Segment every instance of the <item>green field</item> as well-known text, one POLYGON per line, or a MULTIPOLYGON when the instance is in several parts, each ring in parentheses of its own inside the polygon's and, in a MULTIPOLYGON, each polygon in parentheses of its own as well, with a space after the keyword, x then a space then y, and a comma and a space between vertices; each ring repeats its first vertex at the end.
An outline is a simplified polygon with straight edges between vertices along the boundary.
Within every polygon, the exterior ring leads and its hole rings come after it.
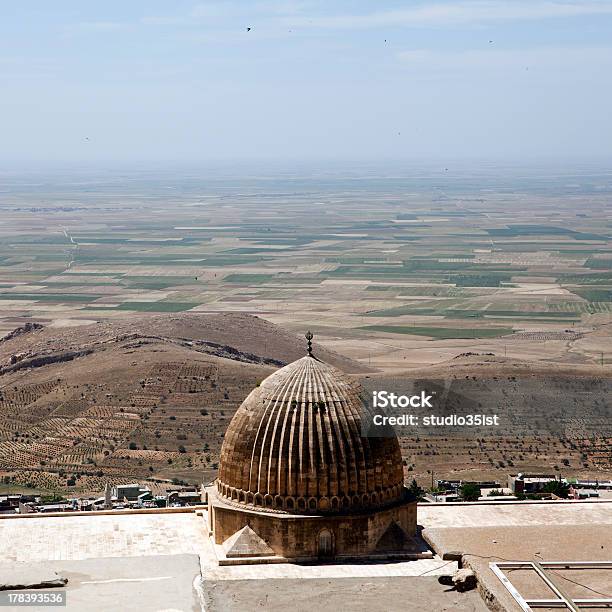
POLYGON ((71 302, 83 302, 85 303, 94 301, 100 298, 102 295, 81 294, 61 293, 57 294, 41 293, 22 294, 18 293, 2 293, 0 296, 0 300, 32 300, 46 302, 64 303, 71 302))
POLYGON ((231 274, 225 277, 223 281, 231 283, 248 284, 259 284, 267 282, 273 279, 275 275, 263 274, 231 274))
MULTIPOLYGON (((121 310, 143 312, 181 312, 189 310, 199 305, 198 303, 163 302, 125 302, 114 308, 111 310, 121 310)), ((95 309, 95 305, 89 307, 95 309)))
MULTIPOLYGON (((463 338, 462 347, 478 346, 478 338, 492 338, 514 331, 526 331, 514 346, 571 329, 588 337, 612 321, 612 228, 608 215, 612 189, 609 172, 551 174, 545 169, 524 168, 519 176, 481 167, 440 175, 409 164, 400 168, 325 170, 320 173, 271 176, 268 172, 210 177, 205 169, 184 175, 159 171, 134 182, 123 176, 98 175, 67 183, 48 176, 35 183, 27 177, 4 190, 0 228, 0 325, 2 334, 23 320, 47 322, 74 318, 109 319, 125 313, 185 312, 206 303, 206 312, 241 312, 256 315, 300 335, 312 327, 329 343, 350 344, 354 325, 373 324, 357 333, 358 339, 384 331, 406 334, 435 339, 463 338)), ((587 363, 593 358, 584 341, 576 349, 587 363)), ((446 345, 437 357, 451 358, 453 349, 446 345)), ((390 347, 388 358, 379 361, 391 364, 394 352, 390 347)))
POLYGON ((582 287, 572 289, 572 292, 589 301, 590 302, 612 302, 612 288, 592 288, 588 287, 586 288, 582 287))
POLYGON ((513 333, 513 328, 507 328, 494 327, 484 328, 457 328, 435 327, 399 326, 371 325, 358 328, 360 329, 388 333, 428 336, 437 339, 460 339, 483 338, 494 338, 507 335, 513 333))

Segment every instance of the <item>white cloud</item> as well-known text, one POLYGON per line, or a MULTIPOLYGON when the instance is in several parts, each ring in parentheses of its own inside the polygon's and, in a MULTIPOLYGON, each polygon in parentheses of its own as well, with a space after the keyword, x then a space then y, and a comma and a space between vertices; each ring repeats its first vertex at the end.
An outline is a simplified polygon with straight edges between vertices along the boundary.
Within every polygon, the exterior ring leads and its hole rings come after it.
POLYGON ((193 8, 190 13, 192 17, 197 19, 216 18, 225 18, 242 15, 247 16, 273 17, 278 16, 289 16, 296 15, 301 13, 311 5, 297 0, 260 0, 262 1, 246 2, 242 3, 229 1, 225 2, 220 2, 216 1, 197 4, 193 8))
MULTIPOLYGON (((375 11, 359 14, 350 12, 334 14, 325 14, 320 7, 332 6, 313 0, 264 0, 244 2, 214 0, 195 4, 188 12, 180 14, 146 15, 137 20, 140 25, 178 27, 217 25, 221 22, 234 23, 240 27, 249 23, 257 23, 258 27, 294 27, 303 29, 368 29, 398 27, 433 27, 491 23, 496 22, 536 20, 601 15, 612 15, 612 0, 470 0, 414 2, 405 8, 375 11)), ((101 31, 114 31, 134 24, 101 21, 76 24, 75 29, 101 31)))
POLYGON ((596 70, 602 67, 612 68, 612 47, 567 47, 552 46, 544 47, 513 49, 495 49, 442 52, 419 49, 402 51, 396 56, 407 68, 427 74, 438 73, 455 73, 473 70, 480 74, 493 70, 499 73, 514 70, 531 70, 540 75, 570 71, 588 74, 591 69, 596 70))
POLYGON ((425 3, 403 9, 373 12, 368 14, 348 14, 331 16, 303 17, 293 24, 305 27, 313 27, 333 29, 363 29, 383 27, 410 26, 417 27, 491 22, 498 21, 529 20, 597 15, 612 14, 612 2, 608 0, 475 0, 458 0, 457 2, 435 3, 425 3))
POLYGON ((236 14, 238 7, 233 3, 208 2, 195 5, 190 12, 190 16, 195 20, 212 18, 229 17, 236 14))
POLYGON ((160 26, 177 26, 186 25, 190 23, 190 19, 185 17, 177 16, 144 16, 139 20, 141 24, 145 25, 160 26))
POLYGON ((124 29, 129 25, 124 22, 100 21, 96 21, 94 22, 81 22, 69 27, 74 30, 100 31, 101 32, 116 31, 124 29))

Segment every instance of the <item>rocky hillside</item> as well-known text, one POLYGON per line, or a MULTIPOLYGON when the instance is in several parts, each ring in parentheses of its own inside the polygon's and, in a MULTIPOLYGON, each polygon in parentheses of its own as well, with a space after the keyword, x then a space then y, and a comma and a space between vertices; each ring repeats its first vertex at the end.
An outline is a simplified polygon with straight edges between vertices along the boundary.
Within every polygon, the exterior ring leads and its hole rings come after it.
MULTIPOLYGON (((64 488, 68 482, 84 490, 98 490, 108 478, 117 482, 138 478, 197 480, 214 476, 225 428, 237 407, 255 385, 275 369, 304 355, 306 341, 258 318, 239 314, 190 315, 149 317, 58 328, 29 325, 19 328, 0 341, 0 471, 2 476, 38 488, 64 488)), ((323 359, 347 371, 359 372, 360 365, 315 345, 315 352, 323 359)))
MULTIPOLYGON (((221 443, 230 418, 251 389, 276 368, 305 355, 305 340, 254 316, 239 314, 182 314, 121 319, 71 327, 22 326, 0 340, 0 478, 36 489, 100 492, 106 482, 182 480, 197 483, 215 477, 221 443)), ((415 476, 426 484, 434 471, 436 477, 452 476, 506 479, 507 471, 560 470, 603 478, 610 468, 609 438, 604 434, 610 422, 610 372, 575 367, 570 371, 501 359, 490 355, 465 354, 437 367, 417 370, 392 378, 365 372, 361 365, 314 344, 315 355, 360 378, 367 389, 387 389, 436 385, 446 402, 445 410, 497 411, 504 416, 504 427, 496 432, 426 431, 403 432, 401 440, 408 478, 415 476), (580 427, 582 422, 590 426, 588 435, 580 427)))

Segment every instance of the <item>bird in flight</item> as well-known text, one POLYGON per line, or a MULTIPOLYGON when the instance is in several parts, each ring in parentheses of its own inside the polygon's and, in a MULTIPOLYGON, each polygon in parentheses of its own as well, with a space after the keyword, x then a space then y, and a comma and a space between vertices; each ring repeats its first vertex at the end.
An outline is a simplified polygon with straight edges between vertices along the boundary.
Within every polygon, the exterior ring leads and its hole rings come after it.
POLYGON ((247 27, 246 30, 248 32, 250 32, 252 28, 251 27, 247 27))

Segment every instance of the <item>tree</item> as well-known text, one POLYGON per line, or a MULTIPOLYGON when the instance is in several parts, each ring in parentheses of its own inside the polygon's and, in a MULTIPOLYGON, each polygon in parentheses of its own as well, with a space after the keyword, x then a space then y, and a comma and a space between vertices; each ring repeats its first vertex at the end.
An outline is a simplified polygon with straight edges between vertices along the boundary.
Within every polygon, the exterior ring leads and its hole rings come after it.
POLYGON ((552 480, 543 487, 542 491, 546 493, 551 493, 559 497, 564 498, 568 498, 569 494, 570 485, 561 481, 557 480, 552 480))
POLYGON ((413 478, 408 490, 411 496, 418 501, 420 501, 423 499, 424 491, 418 484, 415 478, 413 478))
POLYGON ((479 487, 472 483, 466 483, 461 486, 459 493, 463 501, 477 501, 480 496, 481 492, 479 487))

